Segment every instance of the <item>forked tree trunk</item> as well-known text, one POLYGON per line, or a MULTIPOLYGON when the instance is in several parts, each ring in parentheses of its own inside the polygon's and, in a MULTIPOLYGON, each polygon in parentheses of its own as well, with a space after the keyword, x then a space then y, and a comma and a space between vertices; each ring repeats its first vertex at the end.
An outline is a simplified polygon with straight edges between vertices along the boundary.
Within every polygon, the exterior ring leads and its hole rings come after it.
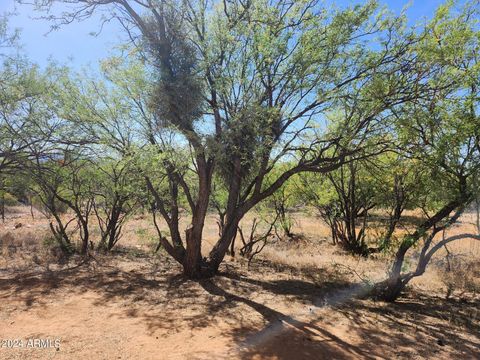
POLYGON ((190 226, 186 231, 186 249, 182 264, 184 271, 184 275, 190 278, 197 279, 210 275, 210 269, 206 268, 201 253, 203 230, 207 214, 210 197, 211 189, 212 172, 213 168, 209 166, 202 156, 197 156, 197 163, 199 174, 199 191, 197 201, 193 210, 192 221, 190 226))
POLYGON ((389 302, 395 301, 401 294, 405 287, 412 278, 423 274, 430 260, 433 253, 426 254, 434 237, 438 232, 440 228, 435 229, 425 240, 417 265, 416 270, 402 275, 402 269, 407 251, 417 243, 425 234, 430 229, 449 216, 451 212, 457 209, 455 213, 442 228, 444 229, 456 221, 463 211, 465 205, 468 204, 469 196, 461 196, 447 204, 434 215, 421 224, 413 234, 405 237, 396 254, 388 279, 375 285, 372 292, 373 297, 389 302))
POLYGON ((401 270, 403 263, 406 251, 402 250, 397 253, 392 269, 388 278, 384 281, 375 285, 372 294, 373 297, 387 302, 394 302, 400 296, 406 285, 409 280, 405 281, 406 279, 401 277, 401 270))
POLYGON ((212 273, 217 273, 220 265, 224 258, 228 250, 235 238, 237 233, 238 225, 245 212, 242 211, 238 206, 241 188, 242 178, 241 159, 237 156, 232 159, 232 173, 229 186, 227 204, 225 214, 225 220, 222 233, 220 238, 210 252, 208 265, 209 269, 212 273))
POLYGON ((238 225, 240 221, 243 216, 236 215, 233 219, 227 221, 224 232, 219 240, 212 249, 209 255, 209 266, 210 270, 214 273, 218 272, 219 267, 225 256, 227 252, 229 247, 233 242, 237 234, 238 225))

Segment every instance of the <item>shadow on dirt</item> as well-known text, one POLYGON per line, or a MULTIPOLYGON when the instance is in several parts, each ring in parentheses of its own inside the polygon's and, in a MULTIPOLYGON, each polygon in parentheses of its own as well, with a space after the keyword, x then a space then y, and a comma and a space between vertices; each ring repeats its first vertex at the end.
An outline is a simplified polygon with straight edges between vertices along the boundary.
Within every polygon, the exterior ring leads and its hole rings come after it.
MULTIPOLYGON (((245 269, 229 268, 217 277, 196 282, 188 280, 179 274, 180 268, 166 257, 154 266, 143 257, 126 261, 124 255, 116 254, 118 262, 91 261, 83 265, 57 270, 0 277, 0 302, 12 299, 20 300, 26 310, 34 306, 47 306, 49 297, 66 296, 70 299, 86 292, 96 293, 94 306, 104 306, 110 303, 122 303, 120 317, 135 317, 145 325, 149 334, 201 329, 229 323, 222 335, 232 337, 231 351, 244 359, 261 358, 290 359, 316 359, 331 358, 340 359, 361 358, 365 359, 420 356, 428 358, 436 358, 448 346, 450 352, 462 358, 474 358, 480 344, 479 303, 467 304, 416 294, 391 305, 353 299, 358 288, 344 280, 319 282, 317 277, 298 275, 293 279, 289 268, 282 270, 289 275, 264 276, 266 272, 272 275, 272 270, 266 265, 246 274, 245 269), (345 331, 337 331, 335 323, 327 325, 322 319, 326 310, 338 317, 338 324, 343 324, 345 331), (468 339, 458 333, 468 333, 468 339), (343 297, 334 296, 343 291, 343 297), (290 303, 292 311, 286 311, 290 303)), ((324 273, 321 278, 332 279, 331 275, 324 273)))

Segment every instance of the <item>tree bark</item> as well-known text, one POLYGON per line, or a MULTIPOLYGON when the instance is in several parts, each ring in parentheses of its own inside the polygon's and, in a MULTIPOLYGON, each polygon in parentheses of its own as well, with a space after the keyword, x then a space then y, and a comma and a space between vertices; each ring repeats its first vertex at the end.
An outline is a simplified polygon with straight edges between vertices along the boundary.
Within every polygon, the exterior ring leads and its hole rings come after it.
POLYGON ((196 279, 211 275, 209 269, 205 269, 202 257, 201 250, 203 231, 205 220, 207 214, 211 191, 211 183, 213 167, 213 163, 206 161, 203 153, 196 156, 198 170, 199 186, 199 190, 197 200, 193 212, 191 225, 186 231, 186 250, 182 265, 183 265, 184 273, 187 277, 196 279))
POLYGON ((212 249, 209 255, 209 266, 210 270, 214 273, 218 272, 219 267, 224 258, 229 247, 233 241, 236 236, 239 222, 243 216, 237 216, 227 223, 225 230, 222 236, 212 249))
POLYGON ((409 281, 414 277, 420 275, 424 272, 429 259, 423 256, 430 245, 431 241, 437 232, 434 230, 426 242, 418 263, 416 271, 402 275, 402 268, 407 251, 418 242, 419 239, 425 235, 425 232, 435 226, 457 208, 461 208, 450 220, 449 222, 455 221, 461 213, 464 205, 468 202, 468 196, 460 196, 460 197, 448 203, 433 216, 420 225, 414 233, 404 238, 396 254, 388 279, 374 286, 373 295, 375 297, 388 302, 394 302, 400 295, 409 281))

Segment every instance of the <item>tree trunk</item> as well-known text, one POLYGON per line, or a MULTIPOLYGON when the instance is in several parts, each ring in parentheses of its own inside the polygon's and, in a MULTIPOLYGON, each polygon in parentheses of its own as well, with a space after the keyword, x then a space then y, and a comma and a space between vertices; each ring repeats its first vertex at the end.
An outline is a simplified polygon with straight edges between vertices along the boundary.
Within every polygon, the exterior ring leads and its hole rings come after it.
MULTIPOLYGON (((390 272, 388 279, 374 286, 373 297, 377 298, 381 300, 389 302, 393 302, 399 297, 401 293, 404 289, 407 283, 410 279, 408 275, 402 277, 401 273, 406 253, 413 244, 411 241, 406 241, 404 240, 398 250, 396 254, 395 259, 390 272)), ((421 235, 416 235, 419 237, 421 235)))
POLYGON ((198 231, 198 224, 192 224, 186 231, 186 244, 187 244, 185 256, 183 262, 184 275, 189 278, 196 279, 202 278, 202 268, 201 245, 201 241, 202 233, 198 231))
POLYGON ((5 221, 5 197, 3 193, 2 192, 2 196, 0 202, 0 211, 3 224, 5 221))
POLYGON ((230 255, 233 257, 235 257, 235 248, 236 232, 235 235, 232 241, 231 240, 230 251, 230 255))
POLYGON ((239 207, 239 201, 241 186, 242 175, 241 172, 241 160, 238 156, 233 159, 233 170, 228 191, 228 195, 223 232, 221 236, 209 254, 209 268, 211 272, 216 273, 229 248, 236 236, 239 223, 244 214, 239 207))
POLYGON ((222 236, 211 251, 209 255, 209 266, 210 270, 214 273, 218 272, 218 269, 225 256, 228 249, 234 240, 236 236, 239 222, 243 216, 237 215, 231 219, 227 219, 227 223, 225 227, 225 230, 222 236))
POLYGON ((408 282, 411 278, 409 274, 402 276, 401 272, 404 260, 406 253, 410 247, 406 242, 403 242, 396 254, 395 259, 388 278, 384 281, 377 284, 373 287, 372 296, 377 299, 388 302, 393 302, 398 299, 405 287, 408 282))
POLYGON ((118 234, 120 230, 121 226, 122 225, 119 226, 121 211, 123 204, 119 204, 119 205, 113 207, 107 229, 108 239, 107 250, 110 251, 115 245, 118 239, 118 234))
POLYGON ((399 276, 393 276, 391 275, 388 279, 382 282, 375 285, 372 291, 372 297, 379 300, 387 302, 395 302, 401 294, 405 287, 407 283, 399 276))
MULTIPOLYGON (((460 197, 447 204, 442 208, 433 216, 427 219, 424 223, 419 226, 413 234, 405 237, 396 254, 388 279, 374 286, 372 293, 373 297, 389 302, 395 301, 400 295, 409 281, 414 277, 423 274, 430 258, 424 255, 437 231, 432 232, 426 240, 419 259, 416 270, 402 275, 402 268, 407 251, 418 242, 418 240, 424 236, 427 231, 436 225, 458 207, 468 202, 468 197, 460 197)), ((448 222, 454 222, 464 209, 460 209, 448 222)))
POLYGON ((82 241, 81 254, 83 255, 87 255, 88 251, 88 246, 89 234, 88 227, 87 223, 82 223, 83 232, 82 241))
POLYGON ((3 224, 5 221, 5 193, 4 180, 2 179, 1 193, 0 204, 0 211, 3 224))
POLYGON ((197 155, 197 162, 199 177, 199 191, 197 201, 192 216, 192 222, 190 226, 186 231, 186 252, 182 263, 185 275, 190 278, 195 279, 213 275, 208 270, 204 268, 204 262, 202 258, 201 249, 204 224, 208 209, 211 190, 212 165, 206 162, 203 155, 197 155))
POLYGON ((30 213, 33 221, 35 219, 34 216, 33 204, 33 200, 32 195, 29 195, 28 199, 30 207, 30 213))
POLYGON ((400 185, 397 176, 395 182, 395 190, 396 196, 395 203, 396 201, 394 212, 390 217, 389 221, 389 225, 387 231, 381 244, 379 250, 382 251, 390 247, 392 237, 397 226, 401 218, 403 211, 405 201, 405 197, 402 189, 400 185))

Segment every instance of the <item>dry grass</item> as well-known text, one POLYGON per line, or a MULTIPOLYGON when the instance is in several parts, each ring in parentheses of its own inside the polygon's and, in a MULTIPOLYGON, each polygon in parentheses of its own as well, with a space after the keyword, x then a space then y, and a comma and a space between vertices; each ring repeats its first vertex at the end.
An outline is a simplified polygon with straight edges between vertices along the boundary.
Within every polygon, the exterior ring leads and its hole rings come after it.
MULTIPOLYGON (((303 235, 295 241, 272 241, 257 258, 281 266, 313 271, 327 269, 338 275, 347 275, 351 281, 378 281, 386 276, 392 255, 382 254, 366 258, 350 255, 337 246, 332 245, 330 239, 330 229, 319 218, 301 213, 294 213, 294 233, 303 235)), ((23 248, 33 250, 38 255, 50 255, 49 261, 54 263, 57 259, 44 250, 44 243, 50 236, 46 219, 39 212, 35 211, 35 219, 30 218, 30 208, 18 206, 8 208, 7 221, 0 225, 0 245, 3 255, 0 261, 1 267, 16 264, 17 268, 28 265, 32 259, 31 252, 20 251, 23 248), (18 254, 22 261, 13 262, 13 254, 18 254), (23 224, 20 228, 14 229, 18 223, 23 224)), ((158 243, 156 231, 152 223, 150 214, 138 214, 128 221, 124 228, 118 248, 133 252, 138 251, 152 253, 158 243)), ((445 275, 447 251, 443 248, 435 256, 426 273, 412 282, 414 286, 430 291, 446 291, 445 281, 441 278, 445 275)), ((472 239, 465 239, 447 245, 450 255, 465 262, 474 262, 480 260, 480 242, 472 239)), ((203 250, 206 255, 218 238, 218 230, 215 214, 210 214, 205 224, 203 250)), ((474 214, 465 214, 456 225, 450 228, 445 236, 476 231, 474 214)), ((414 266, 418 249, 411 249, 405 265, 406 270, 414 266)), ((251 225, 254 215, 248 214, 240 225, 247 228, 251 225)), ((180 223, 183 232, 188 226, 188 214, 184 214, 180 223)), ((396 234, 398 238, 414 228, 403 226, 396 234)), ((98 229, 92 224, 91 235, 94 239, 99 236, 98 229)), ((407 215, 413 219, 420 214, 411 211, 407 215)), ((159 219, 161 229, 167 229, 166 224, 159 219)), ((236 245, 237 251, 240 245, 238 240, 236 245)), ((232 261, 243 262, 238 259, 232 261)))
MULTIPOLYGON (((0 351, 1 359, 86 358, 155 359, 201 359, 206 358, 251 359, 319 359, 329 357, 341 359, 368 359, 379 358, 422 359, 475 358, 480 346, 479 299, 464 287, 453 292, 450 300, 446 301, 445 253, 439 253, 425 275, 415 280, 409 292, 395 305, 352 299, 363 289, 355 284, 382 279, 386 275, 390 258, 388 254, 367 259, 349 255, 329 242, 329 229, 317 218, 295 213, 295 232, 303 234, 298 241, 278 241, 270 243, 249 268, 243 259, 226 257, 221 276, 199 282, 188 281, 180 276, 181 268, 163 253, 152 254, 157 243, 156 234, 149 216, 138 215, 126 224, 124 234, 117 249, 110 255, 95 254, 95 259, 83 265, 76 257, 62 265, 43 244, 48 232, 47 220, 38 216, 32 221, 27 208, 20 208, 0 228, 0 239, 4 252, 0 260, 0 318, 6 326, 2 330, 2 337, 62 337, 61 351, 0 351), (23 224, 15 230, 18 222, 23 224)), ((472 264, 469 280, 477 281, 480 256, 478 244, 467 240, 448 247, 451 254, 472 264)), ((205 253, 218 237, 215 216, 209 215, 205 230, 205 253)), ((473 230, 468 214, 450 232, 455 233, 473 230)), ((418 248, 408 254, 412 265, 418 248)), ((242 225, 249 226, 252 216, 247 216, 242 225)), ((185 216, 181 224, 185 228, 189 219, 185 216)))

